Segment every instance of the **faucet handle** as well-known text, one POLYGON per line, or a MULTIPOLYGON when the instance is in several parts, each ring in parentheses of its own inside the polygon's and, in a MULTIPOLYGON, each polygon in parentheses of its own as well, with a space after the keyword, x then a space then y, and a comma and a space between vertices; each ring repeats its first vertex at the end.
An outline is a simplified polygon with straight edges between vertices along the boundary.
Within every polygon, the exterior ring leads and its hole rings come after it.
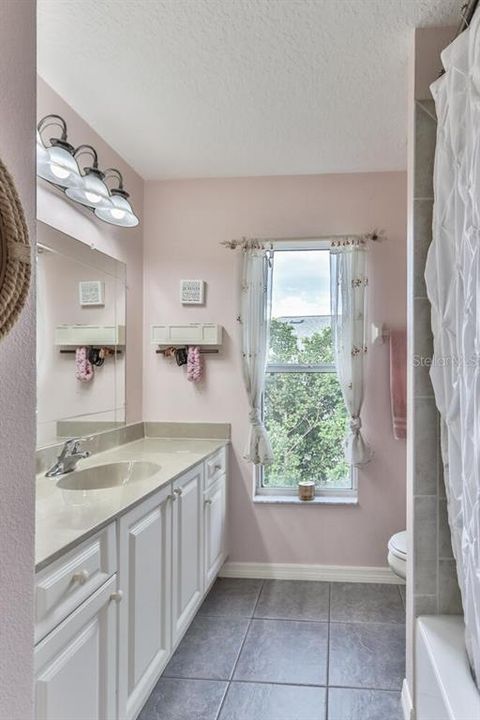
POLYGON ((69 450, 71 454, 75 454, 79 451, 81 442, 81 438, 72 438, 72 439, 68 444, 68 450, 69 450))
POLYGON ((78 444, 81 438, 75 437, 67 440, 65 442, 59 455, 59 459, 63 459, 74 452, 78 449, 78 444))
POLYGON ((69 439, 65 442, 59 457, 59 459, 63 459, 71 455, 76 454, 79 452, 81 444, 84 441, 91 438, 74 437, 69 439))

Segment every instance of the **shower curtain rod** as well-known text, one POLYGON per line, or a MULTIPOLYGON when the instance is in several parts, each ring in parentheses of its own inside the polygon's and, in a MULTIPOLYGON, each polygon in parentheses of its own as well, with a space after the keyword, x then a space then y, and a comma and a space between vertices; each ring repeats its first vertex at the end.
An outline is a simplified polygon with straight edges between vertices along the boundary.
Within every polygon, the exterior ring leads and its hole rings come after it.
POLYGON ((462 7, 460 12, 461 16, 461 20, 457 29, 456 37, 461 34, 464 30, 468 28, 472 20, 478 5, 479 0, 468 0, 462 7))
MULTIPOLYGON (((460 13, 461 19, 454 36, 452 39, 452 41, 464 32, 470 25, 474 15, 479 3, 479 0, 469 0, 465 2, 461 8, 460 13)), ((443 67, 439 73, 439 77, 441 77, 445 74, 445 70, 443 67)))

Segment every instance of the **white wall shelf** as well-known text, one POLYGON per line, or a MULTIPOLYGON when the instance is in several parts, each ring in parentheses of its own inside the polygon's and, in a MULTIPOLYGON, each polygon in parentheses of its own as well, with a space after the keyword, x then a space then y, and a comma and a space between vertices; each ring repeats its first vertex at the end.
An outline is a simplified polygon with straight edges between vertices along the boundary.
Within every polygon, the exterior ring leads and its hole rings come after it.
POLYGON ((151 330, 151 341, 153 345, 162 346, 184 346, 188 345, 209 346, 222 346, 223 326, 212 323, 178 323, 176 324, 152 325, 151 330))

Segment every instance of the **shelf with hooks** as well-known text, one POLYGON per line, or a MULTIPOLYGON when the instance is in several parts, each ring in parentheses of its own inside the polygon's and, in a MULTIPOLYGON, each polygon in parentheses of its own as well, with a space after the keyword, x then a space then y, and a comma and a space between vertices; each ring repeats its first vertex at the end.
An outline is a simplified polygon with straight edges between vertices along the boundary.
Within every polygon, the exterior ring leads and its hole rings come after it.
POLYGON ((203 350, 214 347, 218 353, 218 348, 222 345, 223 327, 220 325, 212 323, 178 323, 174 324, 152 325, 151 330, 151 341, 153 345, 159 346, 160 352, 162 348, 175 347, 198 346, 203 350))
MULTIPOLYGON (((216 348, 200 348, 200 351, 199 349, 200 354, 218 354, 220 349, 216 348)), ((160 348, 160 347, 155 350, 156 354, 168 355, 169 353, 169 349, 173 347, 186 347, 183 345, 179 345, 181 346, 169 346, 166 348, 160 348)))

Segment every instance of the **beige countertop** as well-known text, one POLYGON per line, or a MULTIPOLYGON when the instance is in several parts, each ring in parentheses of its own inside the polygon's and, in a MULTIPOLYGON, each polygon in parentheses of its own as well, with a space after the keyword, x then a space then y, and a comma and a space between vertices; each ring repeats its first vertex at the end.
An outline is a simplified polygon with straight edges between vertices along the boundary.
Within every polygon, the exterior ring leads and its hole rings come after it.
POLYGON ((119 486, 96 490, 66 490, 57 487, 58 478, 47 478, 43 472, 36 477, 36 539, 35 558, 37 571, 116 518, 157 490, 226 445, 229 440, 200 439, 144 438, 92 456, 78 463, 77 470, 108 463, 135 460, 157 463, 160 467, 158 472, 146 479, 119 486))

